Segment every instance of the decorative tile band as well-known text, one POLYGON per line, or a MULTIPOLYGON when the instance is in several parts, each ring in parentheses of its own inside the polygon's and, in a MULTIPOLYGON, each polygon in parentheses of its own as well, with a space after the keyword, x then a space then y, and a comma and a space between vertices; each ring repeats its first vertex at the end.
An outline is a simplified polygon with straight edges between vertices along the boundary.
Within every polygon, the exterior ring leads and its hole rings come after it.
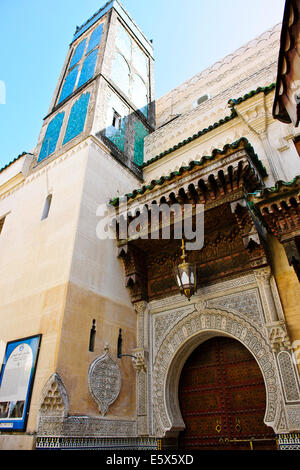
MULTIPOLYGON (((36 450, 47 450, 51 449, 56 450, 66 450, 70 449, 83 450, 162 450, 162 440, 150 437, 140 438, 106 438, 80 437, 56 437, 37 437, 36 442, 36 450)), ((300 450, 300 433, 294 433, 292 434, 281 434, 277 436, 278 440, 278 450, 300 450)))
POLYGON ((300 433, 292 433, 290 434, 282 434, 278 435, 278 444, 279 450, 300 450, 300 433))
POLYGON ((36 449, 39 450, 47 449, 60 450, 74 449, 81 450, 158 450, 159 441, 155 438, 98 438, 88 437, 90 438, 82 437, 40 437, 42 436, 36 438, 36 449))

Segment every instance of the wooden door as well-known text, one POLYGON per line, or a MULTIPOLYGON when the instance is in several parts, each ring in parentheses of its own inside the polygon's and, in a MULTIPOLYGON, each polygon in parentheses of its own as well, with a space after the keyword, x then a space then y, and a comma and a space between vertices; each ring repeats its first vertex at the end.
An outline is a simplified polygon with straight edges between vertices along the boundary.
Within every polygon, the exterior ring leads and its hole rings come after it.
POLYGON ((187 360, 181 375, 179 387, 179 398, 182 415, 187 428, 179 436, 179 447, 183 449, 208 450, 255 450, 276 449, 276 442, 274 432, 271 428, 266 426, 263 421, 266 407, 266 396, 263 378, 260 370, 255 360, 249 351, 238 341, 222 337, 218 337, 207 341, 198 347, 187 360))

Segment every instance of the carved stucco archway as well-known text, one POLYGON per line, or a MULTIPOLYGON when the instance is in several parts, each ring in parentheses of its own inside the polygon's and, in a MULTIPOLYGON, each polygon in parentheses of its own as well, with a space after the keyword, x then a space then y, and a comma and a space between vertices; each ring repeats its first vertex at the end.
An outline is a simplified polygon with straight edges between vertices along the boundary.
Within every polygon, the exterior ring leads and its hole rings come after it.
POLYGON ((274 431, 278 431, 281 412, 281 394, 274 357, 267 340, 259 329, 247 320, 246 316, 218 309, 195 310, 177 322, 167 331, 155 358, 153 368, 153 399, 154 421, 154 431, 157 436, 162 437, 176 436, 185 426, 181 414, 178 398, 178 391, 179 381, 182 369, 187 359, 195 348, 205 341, 215 336, 225 336, 235 339, 240 342, 251 352, 259 366, 264 380, 266 392, 266 410, 264 420, 265 424, 272 427, 274 431))

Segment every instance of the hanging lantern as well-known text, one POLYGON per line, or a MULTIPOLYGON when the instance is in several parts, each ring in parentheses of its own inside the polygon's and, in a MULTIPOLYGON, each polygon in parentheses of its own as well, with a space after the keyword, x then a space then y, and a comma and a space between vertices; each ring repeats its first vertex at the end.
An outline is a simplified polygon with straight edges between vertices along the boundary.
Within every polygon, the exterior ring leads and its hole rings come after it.
POLYGON ((186 262, 185 245, 182 239, 182 253, 181 260, 182 258, 182 263, 176 266, 174 266, 174 270, 176 282, 181 294, 186 296, 190 301, 191 296, 195 293, 197 289, 196 270, 196 265, 186 262))

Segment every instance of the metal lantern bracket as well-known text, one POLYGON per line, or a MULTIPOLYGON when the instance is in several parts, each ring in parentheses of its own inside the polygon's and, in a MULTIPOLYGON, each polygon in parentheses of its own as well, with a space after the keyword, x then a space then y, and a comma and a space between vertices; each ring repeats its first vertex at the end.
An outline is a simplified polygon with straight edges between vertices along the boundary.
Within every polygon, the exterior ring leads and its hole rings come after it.
POLYGON ((135 355, 129 354, 122 354, 122 329, 119 329, 118 343, 117 348, 117 358, 121 359, 123 357, 131 357, 136 360, 137 359, 135 355))

